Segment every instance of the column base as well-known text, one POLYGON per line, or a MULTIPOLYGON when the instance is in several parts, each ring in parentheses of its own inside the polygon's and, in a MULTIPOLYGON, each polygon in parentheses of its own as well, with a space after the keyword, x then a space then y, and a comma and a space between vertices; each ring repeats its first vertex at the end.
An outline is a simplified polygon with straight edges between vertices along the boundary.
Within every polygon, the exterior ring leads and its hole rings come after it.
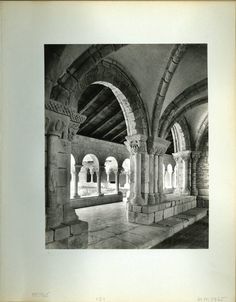
POLYGON ((130 200, 131 204, 136 205, 144 205, 145 204, 145 200, 140 196, 136 196, 131 199, 130 200))
POLYGON ((78 220, 78 216, 77 216, 75 211, 69 204, 65 204, 63 210, 63 223, 68 223, 73 222, 78 220))
POLYGON ((198 196, 198 189, 192 189, 191 195, 196 196, 198 196))
POLYGON ((183 189, 181 192, 182 195, 190 195, 190 190, 188 189, 183 189))
POLYGON ((148 204, 152 204, 152 205, 156 203, 156 199, 154 194, 153 193, 149 193, 148 196, 148 204))
POLYGON ((161 197, 159 193, 155 193, 155 203, 157 204, 161 202, 161 197))
POLYGON ((79 196, 76 192, 76 194, 74 194, 73 198, 80 198, 80 194, 79 196))

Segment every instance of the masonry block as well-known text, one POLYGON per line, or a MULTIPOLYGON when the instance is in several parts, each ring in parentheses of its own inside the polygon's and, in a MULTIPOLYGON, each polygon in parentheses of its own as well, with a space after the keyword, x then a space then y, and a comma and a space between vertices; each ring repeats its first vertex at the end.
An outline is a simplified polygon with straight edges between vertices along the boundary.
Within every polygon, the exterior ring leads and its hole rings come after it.
POLYGON ((46 231, 46 239, 45 237, 46 243, 52 242, 54 239, 54 231, 52 230, 48 230, 50 231, 46 231))
POLYGON ((57 178, 57 185, 60 186, 67 186, 68 182, 68 174, 67 169, 61 168, 62 169, 58 169, 57 178))
POLYGON ((155 212, 155 223, 160 221, 163 220, 164 215, 164 211, 162 209, 161 211, 155 212))
POLYGON ((68 154, 60 153, 58 153, 57 156, 57 164, 58 168, 68 168, 69 166, 69 160, 70 158, 68 154))
POLYGON ((88 232, 88 222, 84 221, 78 221, 78 223, 71 224, 70 227, 70 232, 72 235, 76 235, 86 232, 88 232))
POLYGON ((137 212, 128 211, 128 221, 132 223, 135 223, 136 215, 137 217, 137 212))
POLYGON ((79 235, 75 235, 68 238, 68 248, 71 249, 79 249, 77 248, 86 249, 88 246, 88 232, 85 232, 79 235))
POLYGON ((67 249, 68 247, 68 238, 65 239, 56 241, 46 244, 46 248, 49 249, 67 249))
POLYGON ((172 207, 173 208, 169 208, 165 209, 163 214, 165 215, 163 216, 164 218, 165 219, 170 217, 174 215, 174 208, 172 207))
POLYGON ((69 237, 70 235, 70 227, 68 226, 62 226, 62 227, 55 229, 55 241, 64 239, 69 237))
POLYGON ((163 210, 167 207, 166 206, 165 203, 159 203, 161 204, 157 204, 157 209, 158 211, 163 210))
POLYGON ((142 208, 142 206, 137 205, 133 205, 132 210, 134 212, 141 212, 142 208))
POLYGON ((165 204, 165 208, 170 208, 172 204, 172 202, 166 202, 165 204))
POLYGON ((137 218, 136 216, 135 222, 140 224, 149 225, 153 223, 154 223, 154 213, 147 214, 143 213, 137 213, 137 218))
POLYGON ((57 187, 57 201, 59 204, 63 204, 62 205, 67 203, 69 198, 69 193, 66 187, 65 186, 63 187, 57 187))
POLYGON ((147 214, 149 213, 153 213, 157 211, 158 211, 159 207, 159 205, 146 205, 148 206, 143 206, 142 208, 142 212, 147 214))

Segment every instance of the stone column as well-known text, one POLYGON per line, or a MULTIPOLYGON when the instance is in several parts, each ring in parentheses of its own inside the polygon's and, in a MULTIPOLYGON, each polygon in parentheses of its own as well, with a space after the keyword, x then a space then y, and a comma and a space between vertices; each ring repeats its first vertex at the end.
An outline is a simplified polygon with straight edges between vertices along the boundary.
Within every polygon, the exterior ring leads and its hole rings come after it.
POLYGON ((47 190, 46 201, 46 228, 48 229, 56 227, 62 224, 63 220, 63 203, 59 200, 58 189, 58 154, 59 142, 62 135, 69 123, 69 118, 52 111, 46 109, 45 124, 45 129, 47 141, 47 165, 46 186, 47 190))
POLYGON ((127 170, 125 173, 126 180, 125 183, 125 187, 129 185, 129 173, 127 170))
POLYGON ((191 151, 182 151, 182 157, 184 164, 184 170, 183 172, 185 176, 184 177, 183 192, 181 193, 186 194, 190 194, 189 185, 189 181, 188 183, 189 177, 189 173, 188 175, 189 169, 188 170, 189 162, 191 151))
POLYGON ((116 191, 118 195, 119 193, 119 176, 121 169, 122 168, 118 168, 119 169, 117 171, 114 171, 115 175, 116 191))
POLYGON ((171 188, 174 189, 174 185, 175 175, 175 168, 172 167, 173 169, 171 176, 171 188))
POLYGON ((180 173, 181 169, 182 161, 180 154, 181 153, 174 153, 172 154, 174 159, 176 163, 175 172, 176 182, 176 186, 174 192, 176 194, 180 194, 182 190, 182 186, 180 177, 180 173))
POLYGON ((101 165, 97 171, 96 169, 97 181, 97 192, 98 196, 103 196, 103 194, 101 192, 101 178, 102 168, 101 165))
POLYGON ((159 194, 158 181, 159 165, 159 155, 155 154, 154 161, 154 192, 156 199, 158 198, 159 194))
POLYGON ((58 136, 56 135, 51 134, 47 136, 47 203, 46 214, 47 228, 55 227, 59 225, 63 222, 63 205, 57 203, 57 158, 56 153, 57 155, 57 150, 56 145, 57 147, 58 136))
POLYGON ((136 134, 138 135, 128 136, 126 137, 127 141, 125 143, 131 155, 131 161, 133 161, 133 163, 131 163, 131 167, 135 170, 130 172, 132 173, 133 171, 134 175, 134 186, 131 186, 131 190, 135 191, 131 193, 131 200, 130 200, 132 204, 141 205, 145 204, 145 200, 142 197, 141 190, 142 184, 141 173, 142 169, 141 164, 141 159, 142 153, 146 153, 146 138, 144 135, 136 134))
POLYGON ((107 184, 111 183, 110 182, 109 175, 110 177, 110 171, 108 170, 106 170, 107 180, 107 184))
POLYGON ((173 153, 173 156, 176 162, 176 186, 175 193, 178 194, 188 194, 190 193, 189 189, 189 185, 188 178, 189 180, 188 169, 188 165, 191 152, 192 151, 179 151, 181 152, 173 153))
POLYGON ((82 116, 75 112, 70 108, 56 101, 50 100, 45 101, 45 132, 47 139, 47 170, 46 185, 47 189, 46 204, 46 230, 59 226, 63 223, 77 219, 75 212, 70 206, 69 186, 70 188, 69 173, 70 169, 69 160, 70 154, 66 152, 64 153, 68 156, 67 167, 63 167, 63 173, 60 173, 59 164, 60 152, 59 154, 60 148, 68 149, 71 145, 71 142, 78 130, 81 123, 85 121, 85 116, 82 116), (62 196, 61 191, 61 183, 63 183, 66 194, 62 196), (65 147, 61 146, 65 145, 65 147))
POLYGON ((153 172, 154 178, 154 187, 155 203, 159 203, 161 201, 163 192, 163 173, 162 162, 163 164, 162 156, 166 151, 168 148, 170 144, 170 142, 162 138, 158 137, 157 137, 152 141, 151 146, 149 149, 149 153, 153 153, 154 155, 154 174, 153 172))
POLYGON ((90 183, 91 183, 95 182, 93 180, 94 171, 93 168, 90 168, 89 171, 90 171, 90 175, 91 179, 90 178, 90 183))
POLYGON ((75 187, 74 191, 75 189, 74 194, 74 198, 79 198, 80 196, 78 194, 78 188, 79 174, 81 167, 81 165, 77 165, 76 163, 75 168, 75 178, 74 189, 75 187))
POLYGON ((154 154, 152 153, 150 154, 149 155, 149 188, 148 203, 151 204, 155 204, 154 186, 154 177, 155 173, 154 164, 154 154))
POLYGON ((201 152, 194 151, 191 155, 191 187, 191 195, 197 196, 198 194, 197 184, 196 180, 197 170, 197 164, 199 159, 201 155, 201 152))

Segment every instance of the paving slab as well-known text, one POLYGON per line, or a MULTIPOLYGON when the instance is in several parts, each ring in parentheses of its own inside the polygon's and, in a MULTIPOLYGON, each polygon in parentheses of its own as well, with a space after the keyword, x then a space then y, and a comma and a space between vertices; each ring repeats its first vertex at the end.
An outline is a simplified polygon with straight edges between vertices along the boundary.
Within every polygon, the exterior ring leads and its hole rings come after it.
POLYGON ((123 201, 122 203, 111 204, 82 209, 79 210, 78 214, 81 219, 89 222, 89 228, 88 249, 148 249, 153 247, 170 237, 207 215, 207 209, 201 208, 194 208, 177 215, 173 216, 154 224, 148 226, 131 223, 127 221, 126 205, 123 201))

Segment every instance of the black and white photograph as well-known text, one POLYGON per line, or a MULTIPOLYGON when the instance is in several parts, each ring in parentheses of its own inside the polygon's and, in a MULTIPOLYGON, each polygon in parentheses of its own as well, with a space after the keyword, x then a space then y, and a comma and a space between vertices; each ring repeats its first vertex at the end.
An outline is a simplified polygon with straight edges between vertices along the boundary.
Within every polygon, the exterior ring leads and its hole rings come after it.
POLYGON ((45 181, 46 203, 46 248, 51 249, 191 249, 208 249, 209 186, 208 181, 208 99, 207 44, 95 44, 93 45, 45 45, 45 181))
POLYGON ((235 302, 235 282, 236 188, 235 184, 236 120, 235 83, 236 78, 235 25, 235 1, 0 1, 0 302, 225 302, 235 302))

